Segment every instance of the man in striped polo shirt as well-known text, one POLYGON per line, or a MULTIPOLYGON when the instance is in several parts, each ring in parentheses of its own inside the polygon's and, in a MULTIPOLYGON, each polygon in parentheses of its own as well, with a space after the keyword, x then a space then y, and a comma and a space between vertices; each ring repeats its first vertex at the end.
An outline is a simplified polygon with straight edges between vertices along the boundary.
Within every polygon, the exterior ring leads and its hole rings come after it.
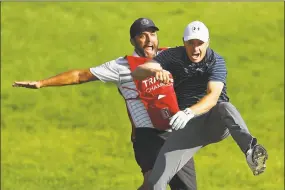
POLYGON ((174 79, 174 85, 180 109, 170 120, 170 124, 175 131, 169 137, 161 149, 149 179, 149 184, 152 190, 164 190, 169 182, 177 171, 201 148, 209 144, 218 142, 230 135, 231 135, 245 155, 248 164, 254 175, 262 173, 266 168, 265 163, 268 157, 267 153, 264 147, 257 143, 257 139, 251 135, 245 123, 237 109, 230 103, 227 93, 226 81, 227 71, 224 59, 209 47, 209 32, 207 27, 200 21, 194 21, 187 25, 184 31, 183 41, 184 46, 169 49, 164 51, 158 55, 151 61, 140 66, 132 73, 133 77, 140 80, 150 76, 156 76, 156 79, 168 83, 169 81, 169 71, 174 79))
MULTIPOLYGON (((131 99, 137 97, 137 92, 129 89, 135 89, 136 87, 131 75, 129 64, 125 57, 120 57, 118 58, 107 62, 101 65, 87 69, 69 71, 47 79, 38 81, 20 81, 13 84, 14 87, 22 87, 39 89, 40 88, 52 86, 59 86, 75 84, 79 84, 91 81, 98 81, 115 83, 124 99, 131 99)), ((163 144, 169 135, 171 131, 162 131, 155 129, 145 108, 141 100, 135 99, 126 102, 131 122, 135 128, 132 134, 135 134, 135 138, 132 138, 135 158, 140 167, 146 181, 149 174, 153 166, 158 153, 163 144)), ((151 20, 147 18, 139 18, 130 26, 130 41, 134 48, 133 56, 138 57, 143 57, 152 58, 160 52, 158 48, 158 37, 156 31, 159 30, 151 20)), ((172 190, 196 190, 196 177, 193 158, 173 177, 169 184, 172 190)), ((142 189, 146 186, 144 184, 138 189, 142 189)))

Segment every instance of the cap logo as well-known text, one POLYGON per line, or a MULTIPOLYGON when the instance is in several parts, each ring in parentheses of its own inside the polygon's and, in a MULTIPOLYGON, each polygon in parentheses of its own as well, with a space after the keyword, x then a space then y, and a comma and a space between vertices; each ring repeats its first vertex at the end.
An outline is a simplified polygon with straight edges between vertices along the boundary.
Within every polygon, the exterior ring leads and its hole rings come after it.
POLYGON ((193 32, 196 32, 200 30, 200 28, 198 27, 193 26, 192 29, 193 32))
POLYGON ((141 22, 142 25, 148 25, 149 24, 149 20, 145 19, 142 19, 141 22))

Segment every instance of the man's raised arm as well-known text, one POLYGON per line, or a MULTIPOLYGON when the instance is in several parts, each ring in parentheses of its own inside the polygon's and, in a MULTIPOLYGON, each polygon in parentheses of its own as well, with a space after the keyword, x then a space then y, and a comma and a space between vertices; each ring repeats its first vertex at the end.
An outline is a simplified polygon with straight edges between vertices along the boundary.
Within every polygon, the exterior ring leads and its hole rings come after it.
POLYGON ((169 79, 169 75, 170 73, 162 68, 160 64, 152 60, 153 61, 149 61, 143 64, 138 66, 132 73, 133 78, 137 80, 142 80, 148 77, 153 76, 158 80, 159 80, 165 83, 169 83, 170 77, 169 79))
POLYGON ((18 81, 14 82, 12 86, 15 87, 23 87, 27 88, 38 89, 43 87, 60 86, 71 85, 75 84, 79 84, 91 81, 98 80, 97 77, 92 74, 89 69, 82 69, 80 70, 73 70, 61 73, 55 76, 45 79, 37 81, 18 81))

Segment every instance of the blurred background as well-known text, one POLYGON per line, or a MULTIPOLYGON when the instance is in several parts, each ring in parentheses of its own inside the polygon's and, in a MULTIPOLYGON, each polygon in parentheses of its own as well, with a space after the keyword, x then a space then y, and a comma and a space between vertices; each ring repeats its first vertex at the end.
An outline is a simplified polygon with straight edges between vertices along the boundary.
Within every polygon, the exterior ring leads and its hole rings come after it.
POLYGON ((140 17, 150 17, 160 29, 158 33, 161 47, 182 45, 182 38, 184 27, 193 20, 202 20, 210 29, 211 47, 225 58, 228 70, 228 92, 231 102, 238 108, 252 133, 267 148, 269 155, 266 172, 255 178, 248 167, 243 155, 231 137, 220 143, 209 146, 198 152, 195 156, 198 185, 198 190, 284 190, 284 166, 284 2, 276 3, 252 3, 248 2, 230 3, 223 2, 217 3, 121 2, 1 2, 1 9, 1 170, 1 190, 134 190, 143 182, 139 166, 136 164, 130 139, 131 129, 125 109, 125 105, 117 90, 115 85, 96 82, 73 86, 35 90, 11 87, 12 83, 19 80, 37 80, 47 78, 68 70, 93 67, 121 56, 131 54, 133 49, 129 41, 129 28, 133 21, 140 17))

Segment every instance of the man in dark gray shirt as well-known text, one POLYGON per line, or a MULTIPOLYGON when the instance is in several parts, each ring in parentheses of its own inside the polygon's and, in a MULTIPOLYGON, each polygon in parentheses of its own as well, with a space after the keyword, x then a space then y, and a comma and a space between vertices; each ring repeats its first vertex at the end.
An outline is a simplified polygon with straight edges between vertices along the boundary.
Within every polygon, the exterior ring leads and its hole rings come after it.
POLYGON ((262 173, 266 168, 265 163, 268 157, 267 152, 264 147, 257 143, 257 139, 251 135, 245 123, 237 109, 229 102, 229 98, 227 94, 226 83, 227 70, 224 59, 209 47, 209 32, 207 27, 201 21, 194 21, 187 25, 185 29, 183 38, 184 46, 168 49, 157 56, 151 61, 138 67, 132 74, 135 79, 143 79, 149 76, 155 76, 157 80, 169 83, 169 71, 174 79, 174 84, 180 109, 170 120, 170 124, 175 131, 171 135, 161 149, 149 179, 149 183, 150 189, 159 190, 164 190, 171 179, 190 158, 201 148, 209 144, 218 142, 230 135, 231 135, 245 155, 248 164, 254 175, 262 173))

